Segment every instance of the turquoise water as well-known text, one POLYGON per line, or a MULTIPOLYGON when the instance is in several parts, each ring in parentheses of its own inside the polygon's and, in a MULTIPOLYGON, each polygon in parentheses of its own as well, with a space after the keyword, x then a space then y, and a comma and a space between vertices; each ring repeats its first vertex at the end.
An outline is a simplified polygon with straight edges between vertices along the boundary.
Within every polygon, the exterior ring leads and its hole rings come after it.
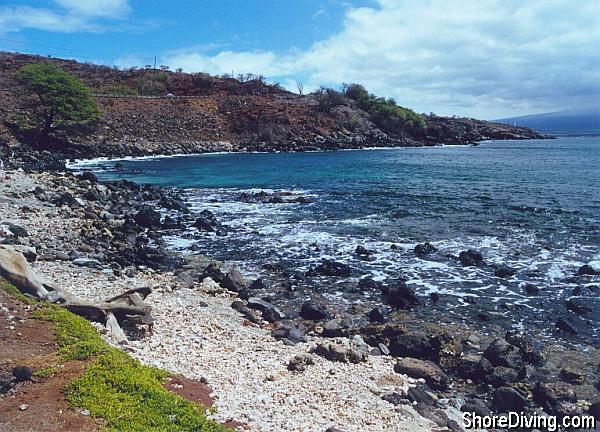
POLYGON ((533 312, 554 307, 552 303, 569 295, 574 286, 599 283, 595 280, 573 281, 569 279, 583 263, 600 264, 600 137, 574 138, 538 141, 509 141, 487 142, 475 147, 467 146, 285 154, 219 154, 122 161, 123 169, 113 170, 114 161, 92 165, 103 179, 125 178, 139 182, 185 189, 186 198, 197 211, 208 209, 232 229, 230 234, 216 241, 212 234, 199 233, 192 229, 167 237, 171 247, 184 250, 194 244, 202 251, 222 259, 237 260, 249 272, 259 273, 261 263, 277 261, 295 271, 304 271, 325 257, 348 262, 361 274, 369 274, 379 279, 402 275, 423 295, 434 291, 454 297, 459 305, 467 305, 464 297, 473 296, 519 305, 533 312), (488 270, 462 267, 452 260, 416 258, 412 252, 414 244, 431 241, 443 254, 455 254, 467 248, 479 249, 489 264, 507 264, 518 270, 518 274, 507 280, 497 278, 488 270), (313 199, 313 204, 261 204, 240 202, 243 191, 286 191, 313 199), (358 244, 375 251, 375 261, 362 262, 352 253, 358 244), (526 281, 541 287, 543 300, 526 297, 521 288, 526 281))

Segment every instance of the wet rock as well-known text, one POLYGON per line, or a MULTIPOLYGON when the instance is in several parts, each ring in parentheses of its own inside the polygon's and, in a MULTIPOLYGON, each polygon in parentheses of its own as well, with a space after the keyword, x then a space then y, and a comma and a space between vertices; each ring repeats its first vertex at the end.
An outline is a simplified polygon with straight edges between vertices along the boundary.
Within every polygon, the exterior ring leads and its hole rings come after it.
POLYGON ((17 366, 12 369, 12 373, 16 381, 17 382, 21 382, 26 381, 30 379, 33 373, 32 369, 30 367, 26 366, 17 366))
POLYGON ((349 277, 351 274, 351 267, 347 264, 326 259, 323 259, 321 264, 314 268, 309 271, 310 276, 313 274, 325 276, 342 277, 349 277))
POLYGON ((581 298, 571 298, 566 300, 565 304, 567 309, 577 314, 582 315, 586 314, 592 311, 591 307, 587 305, 586 300, 581 298))
POLYGON ((161 223, 161 217, 159 213, 149 206, 142 206, 139 211, 135 214, 134 219, 135 223, 142 227, 147 228, 152 228, 159 227, 161 223))
POLYGON ((560 330, 561 330, 566 333, 571 334, 577 334, 578 332, 575 326, 570 319, 563 317, 561 317, 556 320, 555 327, 560 330))
POLYGON ((361 245, 357 246, 357 247, 355 251, 355 256, 356 254, 359 259, 366 260, 371 260, 373 252, 361 245))
POLYGON ((522 412, 527 404, 527 399, 518 391, 510 387, 501 387, 494 392, 493 399, 493 404, 495 409, 500 412, 522 412))
POLYGON ((561 379, 568 383, 579 385, 584 384, 584 376, 581 372, 569 367, 563 367, 560 372, 561 379))
POLYGON ((414 290, 406 285, 406 281, 403 279, 395 279, 384 286, 382 292, 382 297, 384 302, 394 307, 401 309, 411 309, 421 304, 414 290))
POLYGON ((495 268, 495 276, 501 278, 508 278, 516 274, 517 270, 513 268, 506 265, 501 265, 495 268))
POLYGON ((322 320, 329 319, 331 316, 325 304, 322 302, 314 300, 310 300, 301 305, 300 316, 303 318, 309 320, 322 320))
POLYGON ((206 231, 211 232, 215 231, 219 225, 213 213, 208 210, 203 210, 199 215, 199 216, 194 223, 194 227, 202 231, 206 231))
POLYGON ((162 229, 178 229, 182 227, 182 226, 181 222, 175 219, 168 215, 164 218, 162 225, 162 229))
POLYGON ((77 176, 82 180, 89 181, 89 182, 94 184, 98 183, 98 179, 96 175, 92 172, 90 171, 86 171, 77 176))
POLYGON ((381 282, 373 280, 373 279, 369 277, 365 277, 361 279, 360 279, 358 283, 357 288, 362 291, 379 291, 383 288, 383 284, 381 282))
POLYGON ((494 367, 502 366, 514 369, 517 369, 523 366, 523 362, 519 350, 516 346, 510 344, 503 339, 497 338, 487 347, 483 354, 485 358, 487 358, 494 367))
POLYGON ((346 338, 333 339, 319 344, 310 351, 329 360, 332 361, 347 363, 358 363, 366 361, 369 355, 369 347, 360 336, 356 336, 350 340, 346 338))
POLYGON ((415 358, 433 360, 435 357, 436 351, 428 335, 424 333, 415 333, 402 334, 391 337, 389 347, 392 355, 400 357, 413 357, 415 358))
POLYGON ((483 257, 478 251, 473 250, 469 250, 460 252, 459 256, 459 260, 463 266, 481 266, 484 264, 483 257))
POLYGON ((600 275, 600 270, 593 267, 592 266, 592 265, 587 264, 582 266, 578 269, 578 270, 577 274, 581 276, 582 275, 592 275, 592 276, 596 275, 600 275))
POLYGON ((538 286, 528 283, 526 283, 523 287, 523 291, 528 295, 535 295, 539 294, 540 290, 538 286))
POLYGON ((521 358, 527 363, 537 365, 544 363, 545 361, 544 344, 539 340, 535 339, 524 333, 516 331, 508 331, 505 336, 505 340, 509 343, 519 348, 521 358))
POLYGON ((220 283, 221 286, 231 291, 238 292, 248 287, 249 283, 238 270, 234 268, 234 269, 230 270, 220 283))
POLYGON ((423 257, 432 255, 436 253, 438 249, 434 247, 431 243, 427 242, 422 244, 417 244, 414 249, 414 254, 418 257, 423 257))
POLYGON ((432 388, 441 389, 446 388, 448 383, 448 377, 436 364, 430 361, 407 357, 398 360, 398 362, 394 367, 395 372, 407 375, 414 378, 423 378, 432 388))
POLYGON ((480 364, 481 360, 481 356, 474 354, 466 354, 459 359, 457 366, 455 371, 458 376, 463 379, 470 379, 474 381, 481 381, 485 375, 480 364))
POLYGON ((166 209, 175 210, 184 213, 188 213, 190 212, 189 208, 186 203, 182 200, 177 198, 171 197, 163 196, 160 201, 160 206, 166 209))
POLYGON ((314 364, 314 359, 312 355, 307 353, 299 354, 294 356, 289 362, 287 368, 289 371, 298 372, 303 372, 309 366, 314 364))
POLYGON ((267 286, 264 280, 265 279, 259 278, 254 281, 250 285, 248 288, 250 290, 254 291, 259 290, 263 290, 267 289, 267 286))

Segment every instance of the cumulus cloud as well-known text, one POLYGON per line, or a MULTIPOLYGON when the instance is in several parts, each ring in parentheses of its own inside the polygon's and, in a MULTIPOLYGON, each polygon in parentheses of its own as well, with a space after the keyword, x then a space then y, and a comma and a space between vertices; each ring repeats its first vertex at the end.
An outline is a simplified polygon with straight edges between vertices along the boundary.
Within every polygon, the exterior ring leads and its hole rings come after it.
POLYGON ((104 28, 97 19, 120 19, 126 17, 131 10, 127 0, 55 0, 56 8, 47 8, 24 6, 10 6, 0 7, 0 33, 18 32, 24 29, 33 29, 68 33, 80 31, 100 31, 104 28))
POLYGON ((275 81, 291 83, 300 78, 308 90, 321 85, 338 85, 343 82, 361 82, 374 93, 396 98, 399 103, 419 110, 491 118, 504 115, 589 106, 597 103, 600 97, 600 58, 596 55, 600 40, 600 3, 596 0, 582 0, 574 4, 556 0, 464 0, 460 2, 437 0, 379 0, 374 7, 348 8, 342 31, 327 39, 316 42, 306 51, 270 52, 263 51, 249 52, 223 51, 210 54, 204 52, 182 51, 166 55, 161 62, 190 71, 204 71, 212 73, 250 72, 265 75, 275 81))

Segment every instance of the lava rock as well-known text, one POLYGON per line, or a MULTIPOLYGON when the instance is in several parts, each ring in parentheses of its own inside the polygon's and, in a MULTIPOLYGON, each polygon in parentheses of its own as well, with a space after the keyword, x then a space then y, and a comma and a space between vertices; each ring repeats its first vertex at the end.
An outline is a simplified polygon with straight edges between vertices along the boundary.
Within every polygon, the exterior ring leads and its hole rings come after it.
POLYGON ((459 260, 463 266, 482 266, 484 263, 482 254, 477 251, 469 249, 470 250, 460 252, 459 256, 459 260))
POLYGON ((361 245, 360 245, 356 247, 355 253, 358 257, 359 258, 363 260, 371 260, 372 258, 372 251, 370 251, 363 246, 361 245))
POLYGON ((184 213, 188 213, 190 212, 189 208, 186 203, 182 200, 177 198, 171 197, 163 196, 160 201, 160 206, 167 209, 174 210, 184 213))
POLYGON ((399 278, 401 279, 395 279, 384 286, 382 291, 383 301, 392 306, 401 309, 411 309, 421 304, 421 303, 414 290, 406 285, 406 280, 399 278))
POLYGON ((387 306, 383 305, 382 306, 378 306, 372 309, 368 314, 369 319, 373 322, 384 323, 389 321, 389 309, 387 306))
POLYGON ((578 332, 574 324, 568 319, 564 317, 561 317, 556 320, 555 327, 560 330, 561 330, 566 333, 573 334, 577 334, 578 332))
POLYGON ((584 383, 584 377, 583 373, 569 367, 563 367, 560 372, 561 379, 568 383, 580 385, 584 383))
POLYGON ((351 267, 347 264, 334 261, 326 259, 323 259, 321 264, 313 269, 308 273, 313 273, 324 276, 343 277, 349 277, 351 274, 351 267))
POLYGON ((139 211, 135 214, 134 219, 135 223, 142 227, 147 228, 152 228, 159 227, 161 223, 161 217, 159 213, 149 206, 142 206, 139 211))
POLYGON ((283 322, 278 325, 278 327, 272 330, 272 336, 276 339, 281 340, 287 345, 294 345, 298 343, 305 342, 308 340, 303 333, 301 329, 288 322, 283 322))
POLYGON ((314 300, 310 300, 301 305, 300 316, 303 318, 309 320, 320 320, 329 319, 331 316, 329 312, 324 303, 314 300))
POLYGON ((528 295, 535 295, 539 294, 540 290, 538 286, 528 283, 526 283, 523 287, 523 291, 528 295))
POLYGON ((430 361, 407 357, 399 359, 399 360, 394 367, 394 371, 398 373, 405 374, 413 378, 422 378, 433 388, 440 389, 444 389, 447 387, 449 379, 439 366, 430 361))
POLYGON ((220 283, 221 287, 225 288, 231 291, 238 292, 248 287, 249 283, 238 270, 234 268, 234 269, 230 270, 220 283))
POLYGON ((577 274, 581 276, 582 275, 590 275, 594 276, 596 275, 600 275, 600 270, 595 269, 595 268, 588 264, 581 266, 578 270, 577 274))
POLYGON ((571 298, 566 300, 565 304, 567 309, 577 314, 582 315, 586 314, 592 311, 591 307, 587 305, 585 300, 580 298, 571 298))
POLYGON ((219 225, 213 213, 208 210, 203 210, 199 215, 199 216, 194 223, 194 227, 202 231, 206 231, 211 232, 215 231, 219 225))
POLYGON ((487 358, 494 367, 500 366, 515 369, 517 369, 523 366, 523 361, 521 357, 519 349, 515 346, 510 344, 503 339, 497 338, 487 347, 483 354, 485 358, 487 358))
POLYGON ((496 410, 502 412, 522 412, 527 404, 527 399, 518 391, 510 387, 500 387, 494 392, 493 399, 493 404, 496 410))
POLYGON ((89 171, 85 171, 78 176, 81 180, 85 180, 90 182, 91 183, 95 184, 98 183, 98 179, 96 175, 93 172, 89 171))
POLYGON ((269 322, 273 322, 282 320, 285 316, 283 312, 278 308, 274 305, 260 298, 256 297, 250 297, 248 300, 248 308, 255 309, 261 311, 265 320, 269 322))
POLYGON ((15 378, 16 382, 22 382, 26 381, 30 379, 33 373, 32 369, 30 367, 26 366, 17 366, 12 369, 12 373, 15 378))
POLYGON ((211 262, 205 269, 198 280, 202 281, 209 277, 214 281, 220 284, 225 278, 225 275, 219 267, 218 263, 211 262))
POLYGON ((10 233, 14 236, 18 238, 19 237, 28 237, 29 235, 28 231, 26 229, 19 225, 9 222, 2 222, 1 226, 2 225, 5 226, 10 233))
POLYGON ((517 270, 506 265, 501 265, 495 268, 495 276, 501 278, 507 278, 512 276, 516 274, 517 270))
POLYGON ((358 334, 350 340, 346 338, 333 339, 326 342, 320 343, 310 351, 331 361, 347 363, 360 363, 365 361, 368 359, 370 348, 358 334))
POLYGON ((72 263, 78 266, 83 267, 98 268, 102 266, 102 265, 98 260, 87 258, 77 258, 72 261, 72 263))
POLYGON ((544 383, 539 381, 535 383, 533 390, 533 396, 534 400, 550 412, 555 412, 559 403, 564 402, 569 402, 573 403, 577 402, 577 396, 574 390, 566 384, 558 383, 544 383))
POLYGON ((314 359, 312 355, 307 353, 302 353, 304 354, 299 354, 294 356, 289 362, 287 368, 289 371, 298 372, 303 372, 309 366, 314 364, 314 359))
POLYGON ((490 415, 490 411, 486 404, 480 399, 473 399, 463 404, 460 408, 460 412, 466 412, 473 413, 481 417, 488 416, 490 415))
POLYGON ((438 249, 434 247, 431 243, 427 242, 425 243, 416 245, 413 252, 418 257, 423 257, 432 255, 436 253, 438 249))

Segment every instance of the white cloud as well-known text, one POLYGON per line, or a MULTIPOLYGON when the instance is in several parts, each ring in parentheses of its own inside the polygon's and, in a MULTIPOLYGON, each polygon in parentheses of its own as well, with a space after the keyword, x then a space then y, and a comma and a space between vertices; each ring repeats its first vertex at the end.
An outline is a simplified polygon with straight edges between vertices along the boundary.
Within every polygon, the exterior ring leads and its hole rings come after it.
POLYGON ((57 32, 70 33, 80 31, 100 31, 104 29, 97 19, 120 19, 126 17, 131 10, 127 0, 56 0, 57 9, 44 8, 25 6, 10 6, 0 7, 0 34, 5 33, 18 32, 24 29, 33 29, 57 32))
POLYGON ((600 59, 596 53, 600 42, 600 3, 596 0, 582 0, 575 5, 560 0, 466 0, 459 2, 436 0, 379 0, 376 7, 348 8, 342 32, 318 42, 304 52, 246 52, 222 51, 212 55, 197 52, 183 51, 165 56, 161 62, 190 71, 205 71, 213 73, 249 72, 265 75, 274 81, 293 82, 300 77, 308 90, 321 85, 334 85, 344 82, 361 82, 374 93, 396 98, 400 104, 413 107, 419 111, 434 111, 446 114, 456 113, 487 118, 505 115, 586 106, 597 103, 600 97, 600 59))

